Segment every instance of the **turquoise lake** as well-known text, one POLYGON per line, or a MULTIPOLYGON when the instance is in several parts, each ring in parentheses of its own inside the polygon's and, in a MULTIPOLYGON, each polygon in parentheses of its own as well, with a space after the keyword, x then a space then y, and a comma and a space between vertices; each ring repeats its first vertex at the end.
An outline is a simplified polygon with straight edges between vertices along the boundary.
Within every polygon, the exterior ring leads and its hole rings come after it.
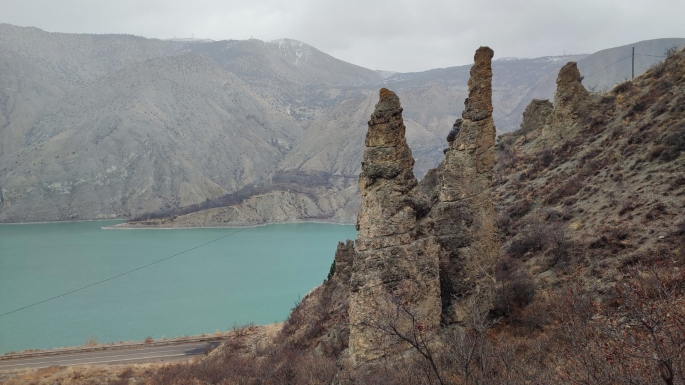
MULTIPOLYGON (((356 238, 355 227, 314 223, 297 223, 248 228, 218 241, 131 273, 62 297, 0 317, 0 353, 27 349, 82 345, 93 336, 100 342, 114 342, 199 334, 230 330, 233 326, 250 323, 265 324, 283 321, 297 301, 325 279, 333 260, 337 242, 356 238)), ((112 221, 11 225, 0 225, 0 314, 4 313, 59 295, 173 255, 238 230, 232 229, 136 230, 102 230, 101 227, 119 223, 112 221)))

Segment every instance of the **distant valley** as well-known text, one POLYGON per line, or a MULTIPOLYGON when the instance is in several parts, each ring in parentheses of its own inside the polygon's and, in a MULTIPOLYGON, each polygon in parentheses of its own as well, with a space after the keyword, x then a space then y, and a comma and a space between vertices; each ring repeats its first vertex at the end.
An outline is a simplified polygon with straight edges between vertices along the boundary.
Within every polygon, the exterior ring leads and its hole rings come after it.
MULTIPOLYGON (((416 159, 415 172, 420 178, 441 159, 446 136, 464 106, 470 65, 410 73, 395 73, 368 69, 338 60, 304 43, 287 39, 269 42, 257 40, 201 41, 158 40, 126 35, 97 35, 50 33, 37 29, 0 24, 0 222, 23 222, 148 217, 150 213, 163 213, 168 226, 201 226, 238 225, 311 219, 348 223, 354 221, 359 201, 357 183, 368 117, 373 110, 379 87, 390 87, 402 100, 408 141, 416 159)), ((685 39, 659 39, 609 49, 592 54, 530 59, 501 59, 493 61, 493 97, 495 125, 500 133, 515 131, 519 126, 523 110, 533 98, 552 98, 558 69, 569 61, 577 61, 587 89, 604 91, 630 75, 630 46, 641 55, 636 57, 636 76, 657 62, 668 47, 685 45, 685 39)))

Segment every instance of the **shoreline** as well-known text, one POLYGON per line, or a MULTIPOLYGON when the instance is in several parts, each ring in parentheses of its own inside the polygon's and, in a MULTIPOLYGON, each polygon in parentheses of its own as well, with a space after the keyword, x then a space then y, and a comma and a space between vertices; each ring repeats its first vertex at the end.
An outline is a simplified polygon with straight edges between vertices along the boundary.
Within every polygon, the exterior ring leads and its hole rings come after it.
POLYGON ((73 220, 48 221, 32 222, 12 222, 0 223, 0 226, 7 225, 29 225, 48 224, 71 223, 93 222, 112 221, 124 221, 123 223, 111 226, 104 226, 100 229, 107 230, 175 230, 200 229, 213 229, 236 228, 245 228, 266 226, 270 225, 308 223, 315 223, 339 225, 344 226, 355 225, 355 222, 346 222, 319 220, 299 220, 272 222, 268 222, 257 224, 241 224, 229 225, 180 227, 158 226, 148 226, 142 225, 126 227, 118 225, 127 223, 125 218, 114 218, 112 219, 95 219, 73 220))
POLYGON ((0 222, 0 226, 3 225, 28 225, 43 224, 66 223, 77 223, 86 222, 109 221, 125 221, 125 218, 112 218, 108 219, 94 219, 72 220, 46 221, 32 222, 0 222))
POLYGON ((147 225, 125 226, 120 226, 124 224, 100 227, 104 230, 179 230, 202 229, 242 229, 260 227, 272 225, 290 224, 314 223, 347 226, 352 226, 356 224, 352 222, 324 221, 326 220, 294 220, 290 221, 270 222, 255 224, 240 224, 228 225, 206 226, 185 226, 181 227, 161 226, 147 225))

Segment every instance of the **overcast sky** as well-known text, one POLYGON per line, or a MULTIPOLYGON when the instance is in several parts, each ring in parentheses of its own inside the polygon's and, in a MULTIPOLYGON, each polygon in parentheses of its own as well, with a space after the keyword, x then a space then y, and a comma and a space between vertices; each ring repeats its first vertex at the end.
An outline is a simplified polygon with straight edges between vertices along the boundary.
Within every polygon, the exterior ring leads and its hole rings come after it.
POLYGON ((369 68, 399 71, 417 71, 471 63, 474 49, 486 44, 495 50, 496 57, 534 57, 578 53, 586 53, 643 40, 667 37, 685 37, 685 0, 481 0, 477 1, 441 0, 289 0, 0 0, 0 22, 23 26, 33 26, 52 32, 95 33, 124 33, 154 38, 193 37, 217 40, 255 38, 266 40, 292 38, 305 42, 340 59, 369 68))

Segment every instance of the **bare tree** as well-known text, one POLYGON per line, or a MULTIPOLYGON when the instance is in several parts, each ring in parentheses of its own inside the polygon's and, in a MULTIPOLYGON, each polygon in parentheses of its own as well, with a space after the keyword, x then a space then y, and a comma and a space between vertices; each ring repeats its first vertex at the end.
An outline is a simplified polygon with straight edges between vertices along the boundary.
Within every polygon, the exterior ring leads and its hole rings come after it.
POLYGON ((388 293, 377 300, 376 314, 368 316, 360 322, 362 326, 375 330, 385 337, 387 342, 388 354, 401 356, 413 353, 418 354, 429 369, 426 373, 426 379, 429 384, 437 383, 441 385, 446 384, 439 366, 437 351, 437 328, 422 322, 425 317, 419 310, 411 306, 411 302, 406 299, 411 297, 403 290, 398 290, 393 293, 388 293))

